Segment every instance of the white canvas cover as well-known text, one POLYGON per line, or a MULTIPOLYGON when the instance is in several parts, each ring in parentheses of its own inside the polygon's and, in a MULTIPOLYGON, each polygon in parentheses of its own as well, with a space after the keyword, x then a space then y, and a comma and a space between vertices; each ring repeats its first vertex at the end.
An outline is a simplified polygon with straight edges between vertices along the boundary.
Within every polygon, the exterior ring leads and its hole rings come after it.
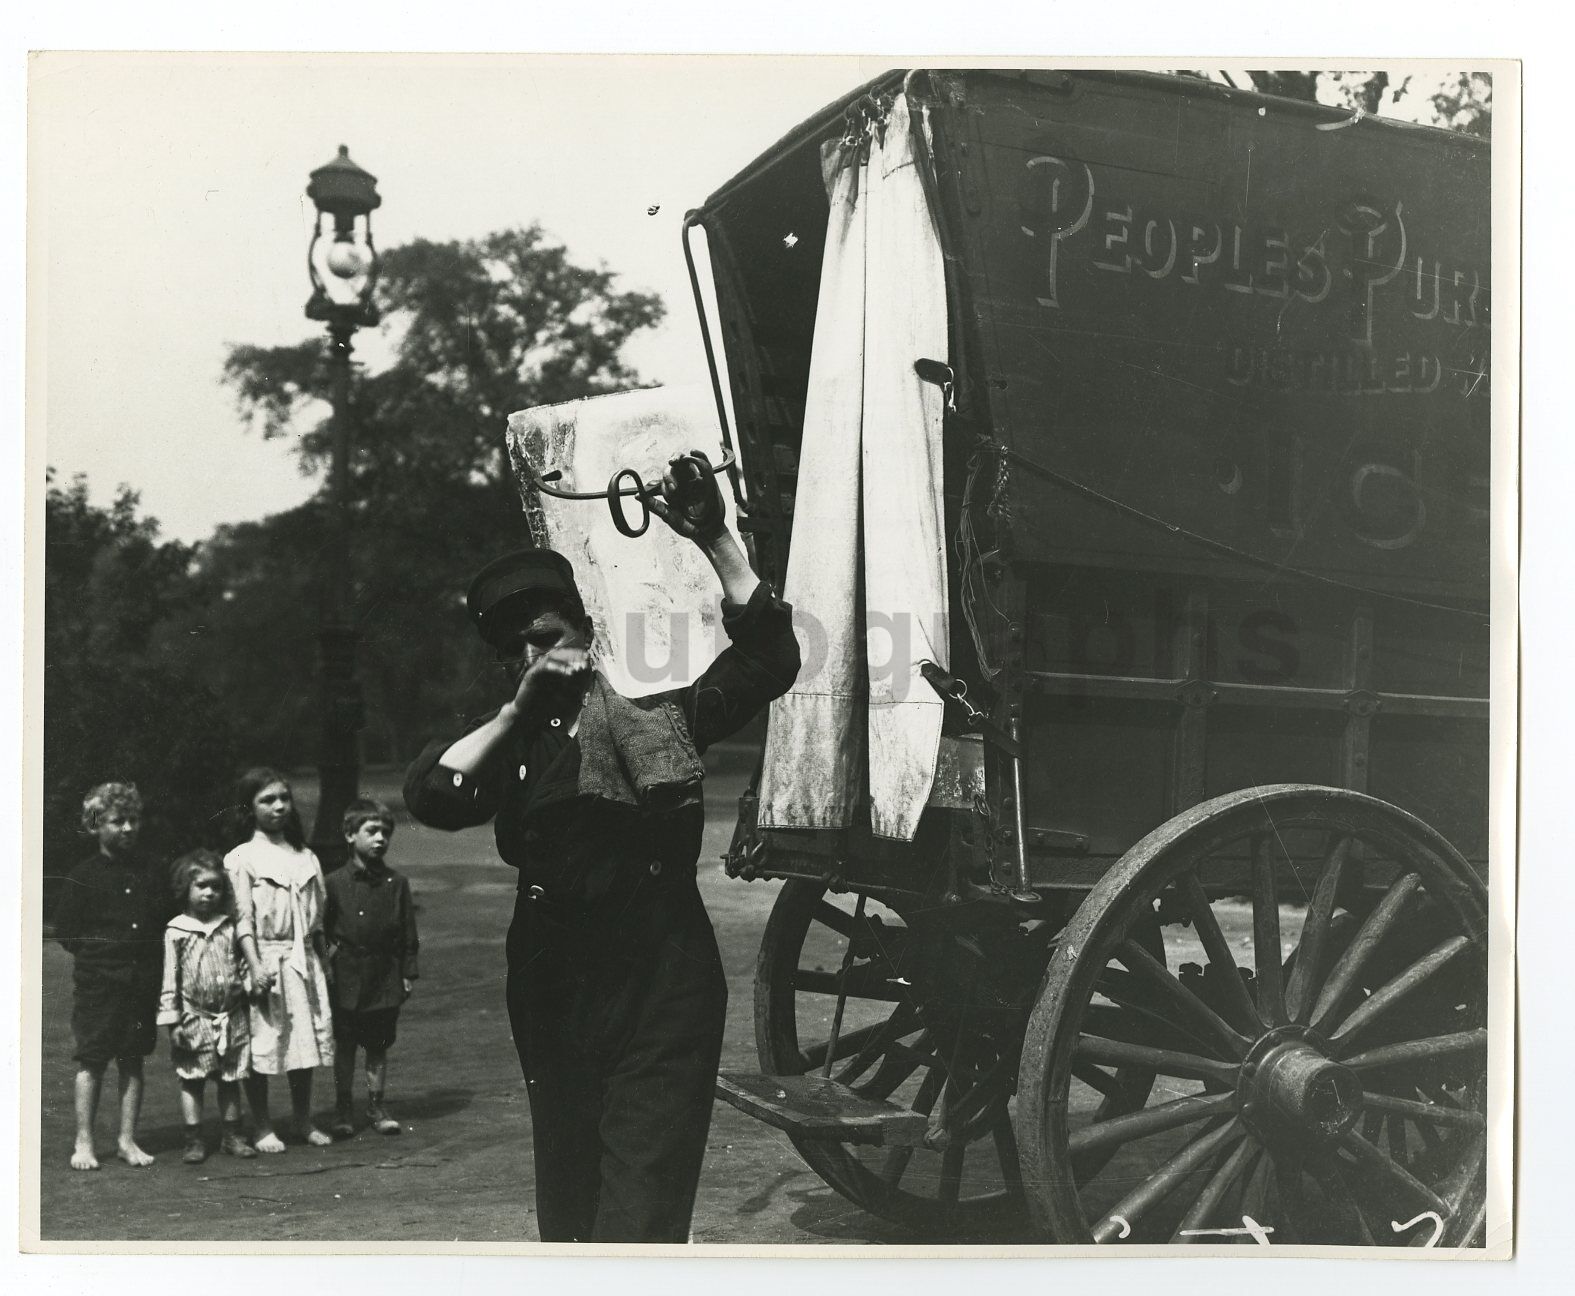
MULTIPOLYGON (((605 501, 568 501, 528 490, 521 457, 539 472, 562 471, 554 487, 579 491, 604 490, 616 469, 631 466, 648 482, 658 480, 671 457, 695 448, 707 453, 714 465, 721 462, 714 402, 709 389, 698 385, 642 389, 524 410, 510 416, 508 438, 515 480, 519 483, 536 542, 561 553, 572 562, 586 608, 596 627, 596 662, 618 693, 634 698, 692 683, 725 646, 717 577, 697 548, 653 516, 646 534, 632 539, 616 530, 605 501)), ((625 499, 625 517, 638 520, 639 503, 625 499)))
POLYGON ((866 785, 875 835, 911 841, 934 783, 942 720, 942 703, 916 669, 924 658, 946 663, 948 637, 941 457, 943 394, 913 372, 916 359, 947 360, 946 296, 940 246, 917 169, 907 102, 899 95, 884 124, 864 141, 839 143, 827 156, 830 214, 822 270, 785 597, 794 605, 805 666, 792 690, 772 706, 761 791, 760 824, 768 828, 846 828, 866 785))

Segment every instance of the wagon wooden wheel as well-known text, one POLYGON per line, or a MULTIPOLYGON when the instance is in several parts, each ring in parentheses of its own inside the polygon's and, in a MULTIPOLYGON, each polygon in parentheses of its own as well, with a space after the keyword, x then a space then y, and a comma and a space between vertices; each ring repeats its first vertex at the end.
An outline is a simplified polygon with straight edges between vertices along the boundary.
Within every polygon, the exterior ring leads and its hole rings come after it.
POLYGON ((1485 1196, 1486 891, 1472 869, 1439 835, 1408 814, 1366 795, 1285 784, 1233 793, 1199 805, 1147 836, 1101 879, 1064 932, 1027 1026, 1015 1119, 1024 1182, 1035 1224, 1057 1242, 1222 1242, 1480 1245, 1485 1196), (1121 1065, 1150 1067, 1161 1077, 1140 1109, 1102 1121, 1077 1100, 1078 1079, 1099 1086, 1121 1065), (1166 960, 1156 959, 1130 936, 1157 913, 1165 926, 1166 960))
MULTIPOLYGON (((821 1178, 857 1204, 883 1217, 941 1232, 965 1232, 1025 1218, 1008 1102, 1016 1080, 1018 1042, 1037 973, 1025 969, 1016 1011, 961 1013, 944 985, 972 952, 965 944, 949 951, 947 937, 923 931, 923 919, 865 895, 833 894, 819 883, 786 881, 766 927, 756 979, 757 1044, 762 1068, 773 1074, 823 1073, 864 1097, 896 1103, 928 1118, 927 1146, 866 1147, 795 1137, 795 1146, 821 1178), (828 1044, 837 1040, 827 1069, 828 1044)), ((1042 942, 1033 963, 1042 968, 1049 954, 1042 942)))

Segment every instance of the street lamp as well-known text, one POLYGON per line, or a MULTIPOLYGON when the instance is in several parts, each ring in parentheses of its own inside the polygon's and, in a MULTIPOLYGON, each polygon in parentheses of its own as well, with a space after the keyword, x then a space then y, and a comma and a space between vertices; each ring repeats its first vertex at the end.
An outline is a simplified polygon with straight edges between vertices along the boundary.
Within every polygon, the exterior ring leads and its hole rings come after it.
POLYGON ((346 856, 341 824, 345 808, 358 794, 358 733, 363 723, 362 695, 356 676, 357 632, 351 620, 349 483, 350 417, 349 386, 353 336, 358 327, 375 325, 380 317, 372 299, 378 273, 378 257, 372 237, 370 215, 380 204, 375 177, 353 162, 342 144, 335 159, 311 172, 307 192, 318 210, 307 258, 312 294, 305 308, 307 318, 326 323, 330 337, 333 384, 332 446, 328 564, 320 633, 322 724, 319 760, 320 799, 310 843, 326 869, 338 866, 346 856))

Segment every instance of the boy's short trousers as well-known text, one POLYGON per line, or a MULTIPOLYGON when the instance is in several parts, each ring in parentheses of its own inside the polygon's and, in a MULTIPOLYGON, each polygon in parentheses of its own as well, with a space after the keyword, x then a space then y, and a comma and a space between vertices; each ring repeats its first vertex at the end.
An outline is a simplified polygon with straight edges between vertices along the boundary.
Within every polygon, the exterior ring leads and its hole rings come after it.
POLYGON ((392 1008, 358 1012, 339 1009, 335 1009, 333 1015, 333 1033, 337 1044, 375 1050, 387 1050, 395 1041, 399 1008, 392 1008))
POLYGON ((156 1017, 160 979, 159 966, 83 966, 80 961, 74 971, 72 1026, 75 1043, 74 1060, 86 1066, 100 1066, 117 1059, 148 1056, 154 1051, 157 1039, 156 1017))

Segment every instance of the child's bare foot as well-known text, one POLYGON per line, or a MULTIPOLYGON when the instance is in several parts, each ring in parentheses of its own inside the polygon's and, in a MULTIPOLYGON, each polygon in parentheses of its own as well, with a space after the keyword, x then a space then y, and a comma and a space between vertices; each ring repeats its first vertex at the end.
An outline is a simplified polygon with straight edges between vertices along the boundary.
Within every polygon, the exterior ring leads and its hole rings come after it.
POLYGON ((155 1158, 140 1148, 133 1140, 124 1139, 118 1144, 117 1157, 132 1167, 142 1168, 154 1164, 155 1158))
POLYGON ((255 1138, 254 1146, 259 1153, 268 1154, 282 1154, 287 1150, 285 1145, 275 1132, 271 1130, 255 1138))
POLYGON ((334 1141, 332 1136, 312 1125, 308 1125, 303 1129, 298 1129, 298 1136, 307 1144, 318 1147, 331 1145, 334 1141))
POLYGON ((84 1171, 95 1171, 100 1169, 100 1164, 92 1143, 79 1140, 75 1145, 70 1161, 70 1165, 73 1170, 84 1171))

